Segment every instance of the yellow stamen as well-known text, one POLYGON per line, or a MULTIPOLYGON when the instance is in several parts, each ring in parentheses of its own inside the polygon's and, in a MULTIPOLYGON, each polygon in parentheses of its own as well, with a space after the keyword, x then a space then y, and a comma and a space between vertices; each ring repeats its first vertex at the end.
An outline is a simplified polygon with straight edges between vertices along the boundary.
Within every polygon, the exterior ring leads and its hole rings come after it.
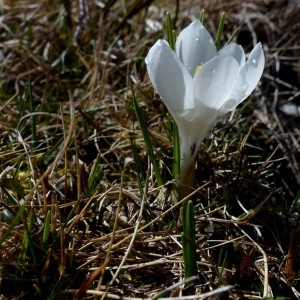
POLYGON ((197 66, 195 70, 195 74, 201 70, 202 66, 198 65, 200 66, 197 66))

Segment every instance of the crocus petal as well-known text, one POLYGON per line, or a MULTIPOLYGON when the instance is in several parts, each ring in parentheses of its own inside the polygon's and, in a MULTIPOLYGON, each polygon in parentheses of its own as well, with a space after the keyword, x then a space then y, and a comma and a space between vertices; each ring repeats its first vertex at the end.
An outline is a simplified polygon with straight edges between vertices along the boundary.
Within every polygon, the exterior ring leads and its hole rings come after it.
MULTIPOLYGON (((240 72, 237 77, 235 84, 229 97, 227 98, 229 99, 233 99, 236 103, 235 107, 236 106, 238 105, 249 96, 246 93, 248 86, 247 80, 245 76, 242 72, 240 72)), ((234 108, 234 106, 231 110, 225 107, 224 108, 227 112, 233 110, 234 108)))
POLYGON ((237 77, 237 80, 230 96, 228 98, 233 99, 239 104, 249 96, 254 89, 258 83, 261 77, 264 68, 265 60, 264 55, 261 44, 259 42, 251 52, 246 63, 241 69, 237 77))
POLYGON ((194 162, 201 144, 211 126, 207 123, 205 119, 198 119, 195 121, 190 121, 186 119, 184 120, 181 119, 178 124, 179 134, 181 142, 180 144, 181 156, 181 172, 184 172, 186 168, 187 168, 194 162))
POLYGON ((247 83, 247 88, 245 92, 245 98, 241 100, 241 101, 248 97, 257 85, 262 75, 265 63, 265 59, 264 54, 261 43, 258 43, 251 52, 245 65, 241 70, 241 73, 245 76, 247 83))
POLYGON ((197 66, 201 66, 215 56, 217 52, 215 44, 211 36, 199 20, 195 20, 178 35, 176 42, 176 52, 179 58, 184 65, 187 69, 192 77, 193 77, 197 66))
POLYGON ((236 108, 236 106, 242 102, 246 97, 246 96, 245 92, 247 88, 247 84, 245 76, 243 74, 239 73, 236 79, 236 81, 233 87, 232 91, 227 100, 223 105, 219 112, 219 115, 223 115, 231 111, 236 108))
POLYGON ((245 54, 243 48, 239 45, 234 43, 230 43, 222 48, 219 52, 220 55, 225 55, 234 57, 237 61, 241 68, 245 63, 245 54))
POLYGON ((187 93, 191 92, 193 84, 193 80, 183 65, 179 60, 175 53, 164 40, 158 40, 150 50, 145 60, 146 62, 149 77, 157 92, 163 100, 170 111, 171 111, 172 115, 178 111, 183 111, 187 109, 194 109, 194 101, 193 97, 187 96, 187 93))
POLYGON ((237 62, 233 57, 225 56, 217 56, 211 60, 203 66, 199 72, 197 72, 194 78, 196 103, 198 103, 207 107, 212 108, 217 111, 222 107, 228 98, 231 93, 237 77, 239 70, 239 66, 237 62))

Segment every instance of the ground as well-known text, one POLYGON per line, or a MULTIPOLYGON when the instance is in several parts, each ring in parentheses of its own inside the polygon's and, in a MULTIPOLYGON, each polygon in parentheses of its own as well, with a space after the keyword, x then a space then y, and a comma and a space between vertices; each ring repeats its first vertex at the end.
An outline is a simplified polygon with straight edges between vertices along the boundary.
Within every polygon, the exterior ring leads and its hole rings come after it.
POLYGON ((300 5, 297 0, 283 1, 259 0, 169 1, 133 0, 123 1, 69 0, 11 1, 0 1, 0 162, 0 186, 1 208, 0 223, 1 299, 156 299, 166 297, 172 299, 300 299, 300 259, 299 255, 300 235, 300 76, 300 5), (266 65, 261 81, 253 93, 234 113, 219 121, 208 135, 200 149, 197 159, 195 193, 191 197, 194 203, 198 277, 193 282, 194 296, 187 298, 184 284, 184 270, 181 240, 182 225, 180 211, 181 203, 172 203, 172 138, 168 126, 170 119, 165 107, 149 81, 144 60, 149 49, 157 39, 166 37, 165 22, 166 12, 170 12, 177 34, 198 16, 203 8, 205 12, 204 24, 212 36, 216 36, 220 15, 224 10, 226 17, 221 47, 230 41, 240 43, 248 54, 259 40, 266 55, 266 65), (142 127, 147 130, 153 153, 159 168, 163 183, 159 185, 142 127), (141 114, 145 127, 137 120, 141 114), (203 294, 215 290, 213 297, 203 294), (140 110, 134 107, 135 99, 140 110))

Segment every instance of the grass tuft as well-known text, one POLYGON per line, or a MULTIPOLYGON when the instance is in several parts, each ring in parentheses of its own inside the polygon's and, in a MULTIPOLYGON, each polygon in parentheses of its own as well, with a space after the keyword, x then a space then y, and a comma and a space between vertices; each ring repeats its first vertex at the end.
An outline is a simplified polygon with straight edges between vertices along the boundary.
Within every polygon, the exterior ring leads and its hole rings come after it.
POLYGON ((299 62, 299 9, 297 1, 210 1, 194 2, 192 8, 189 1, 151 1, 147 0, 111 1, 48 1, 9 0, 1 2, 0 59, 0 199, 1 299, 156 299, 165 297, 182 300, 187 284, 194 287, 193 299, 216 297, 224 299, 300 299, 299 214, 300 181, 299 62), (227 12, 220 47, 229 41, 238 42, 249 52, 258 41, 262 42, 267 60, 262 82, 249 99, 232 115, 218 123, 205 140, 197 157, 196 186, 190 198, 194 202, 197 280, 183 281, 182 220, 178 218, 182 202, 171 203, 172 171, 172 148, 170 144, 172 133, 165 107, 155 93, 147 77, 144 59, 151 45, 162 36, 166 10, 173 16, 177 33, 199 15, 201 9, 205 9, 205 25, 215 37, 221 11, 227 12))

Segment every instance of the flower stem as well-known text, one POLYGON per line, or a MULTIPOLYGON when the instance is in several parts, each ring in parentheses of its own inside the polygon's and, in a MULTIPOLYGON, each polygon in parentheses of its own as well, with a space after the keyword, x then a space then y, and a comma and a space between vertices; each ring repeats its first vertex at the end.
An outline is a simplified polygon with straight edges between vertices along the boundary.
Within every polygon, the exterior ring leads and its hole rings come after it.
POLYGON ((178 179, 178 184, 177 188, 178 192, 178 199, 182 199, 186 197, 193 191, 193 187, 195 182, 195 163, 193 163, 188 167, 184 169, 178 179))
MULTIPOLYGON (((182 239, 183 255, 185 274, 186 279, 197 275, 196 245, 195 226, 195 222, 193 206, 193 200, 186 200, 183 204, 182 211, 182 215, 183 231, 181 234, 182 239)), ((181 199, 185 198, 192 192, 195 179, 195 163, 192 163, 189 167, 185 169, 181 175, 178 180, 177 190, 178 194, 178 199, 181 199)), ((191 286, 187 288, 187 295, 194 295, 194 288, 191 286)))

